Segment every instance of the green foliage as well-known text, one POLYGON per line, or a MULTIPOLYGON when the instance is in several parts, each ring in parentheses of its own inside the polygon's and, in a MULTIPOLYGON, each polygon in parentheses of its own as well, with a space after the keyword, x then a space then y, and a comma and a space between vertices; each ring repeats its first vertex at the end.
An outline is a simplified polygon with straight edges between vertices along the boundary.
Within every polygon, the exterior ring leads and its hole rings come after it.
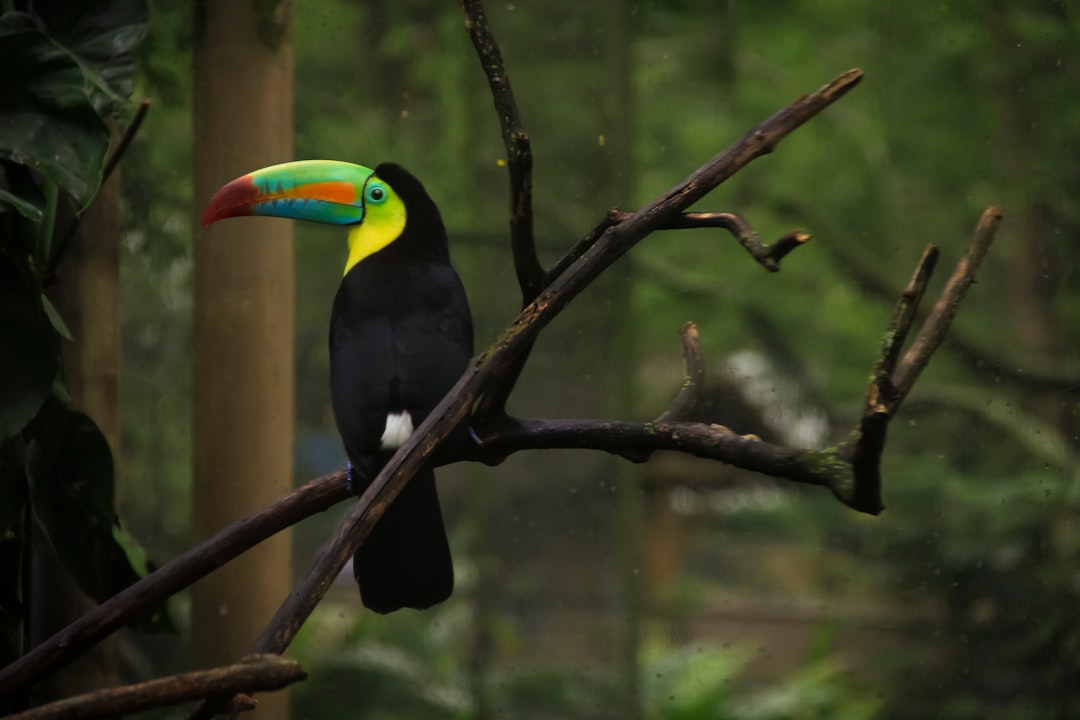
POLYGON ((103 104, 113 100, 113 94, 100 75, 79 62, 78 56, 38 28, 36 19, 23 13, 7 13, 0 17, 0 64, 14 71, 5 76, 5 91, 0 102, 0 113, 6 120, 0 127, 0 158, 26 166, 42 174, 45 179, 69 192, 81 206, 87 205, 96 192, 109 140, 108 128, 93 106, 95 100, 103 104))
MULTIPOLYGON (((309 681, 293 689, 292 704, 302 718, 337 717, 347 714, 373 718, 483 718, 485 712, 520 718, 576 717, 585 708, 594 708, 594 717, 610 717, 620 691, 616 676, 605 672, 588 672, 551 662, 512 663, 480 669, 462 654, 474 645, 477 619, 463 608, 442 606, 420 617, 358 615, 351 605, 333 605, 318 608, 293 645, 292 652, 309 672, 309 681)), ((706 643, 671 648, 655 646, 643 650, 642 669, 645 716, 651 720, 867 720, 875 716, 882 702, 851 682, 847 668, 822 654, 791 675, 763 684, 746 680, 752 654, 745 649, 722 647, 706 643)), ((496 635, 501 652, 528 642, 519 629, 503 623, 496 635)))
MULTIPOLYGON (((643 674, 650 713, 675 717, 1048 717, 1066 717, 1080 640, 1070 611, 1077 605, 1076 387, 1014 383, 996 369, 1033 369, 1052 359, 1073 368, 1080 334, 1080 288, 1075 240, 1080 230, 1080 166, 1074 159, 1080 123, 1073 78, 1080 76, 1076 20, 1060 2, 879 5, 849 2, 718 3, 684 0, 633 3, 632 182, 612 177, 617 123, 614 3, 488 4, 534 148, 538 236, 545 261, 553 259, 612 205, 629 210, 666 189, 777 107, 851 66, 867 71, 861 87, 701 203, 701 209, 739 211, 767 241, 799 226, 815 237, 771 276, 752 264, 729 236, 719 231, 657 233, 619 263, 633 282, 626 306, 615 301, 605 278, 553 325, 537 346, 513 403, 520 414, 610 415, 602 404, 583 402, 609 392, 606 330, 613 312, 630 313, 644 417, 653 417, 680 382, 675 328, 694 319, 713 372, 736 350, 760 352, 830 420, 835 443, 861 410, 861 396, 891 305, 927 241, 942 246, 941 276, 958 258, 979 211, 1000 202, 1007 221, 956 326, 892 428, 884 468, 888 510, 880 519, 854 517, 822 492, 768 486, 783 502, 678 518, 690 527, 686 563, 675 585, 657 594, 664 610, 688 623, 711 608, 718 590, 818 601, 842 620, 851 605, 880 607, 898 643, 858 651, 860 660, 844 665, 832 652, 806 660, 800 672, 776 672, 764 690, 743 684, 738 654, 710 649, 647 653, 646 669, 673 668, 660 679, 643 674), (849 673, 874 676, 881 698, 845 685, 849 673), (1031 286, 1017 282, 1024 262, 1041 278, 1031 286), (1029 330, 1047 320, 1046 342, 1031 342, 1029 330)), ((442 207, 483 342, 514 315, 516 290, 505 240, 505 160, 486 89, 454 4, 325 1, 295 13, 297 155, 373 163, 392 158, 417 171, 442 207)), ((157 2, 154 32, 142 49, 139 85, 158 102, 125 166, 125 361, 140 372, 125 375, 125 463, 135 477, 155 478, 154 489, 124 498, 157 544, 176 550, 186 543, 190 313, 190 6, 157 2)), ((491 543, 506 572, 491 583, 512 599, 496 609, 498 639, 488 678, 495 707, 572 717, 614 705, 620 680, 529 649, 530 629, 515 621, 514 599, 556 608, 580 588, 544 568, 591 563, 584 584, 604 585, 603 555, 613 542, 603 527, 605 500, 595 501, 585 524, 569 511, 588 501, 559 504, 530 484, 529 466, 543 466, 545 491, 587 488, 608 479, 580 454, 564 464, 551 457, 503 465, 491 487, 491 543), (511 554, 536 526, 534 564, 511 554)), ((464 675, 473 636, 456 612, 358 620, 334 606, 320 610, 296 648, 312 678, 293 693, 305 717, 371 714, 460 717, 477 681, 464 675)), ((301 459, 298 477, 308 477, 339 462, 326 395, 326 320, 344 253, 340 233, 297 227, 297 437, 322 441, 318 462, 301 459)), ((757 487, 753 479, 697 465, 687 472, 695 482, 757 487)), ((604 637, 593 616, 570 615, 568 633, 604 637)), ((448 481, 448 513, 465 502, 448 481)), ((601 646, 595 667, 610 667, 611 649, 601 646)), ((19 211, 45 208, 41 192, 19 211)))
MULTIPOLYGON (((12 11, 0 15, 0 65, 6 69, 0 84, 0 378, 0 500, 0 548, 6 569, 0 587, 3 628, 2 659, 6 663, 22 652, 23 618, 32 599, 21 584, 30 522, 36 523, 81 588, 99 602, 135 581, 146 568, 135 543, 119 527, 113 507, 113 461, 106 440, 91 419, 69 408, 61 363, 61 341, 72 335, 44 292, 73 229, 56 223, 61 206, 87 207, 98 190, 110 138, 106 119, 121 110, 130 91, 133 68, 130 52, 146 32, 146 8, 140 0, 115 0, 103 3, 53 2, 37 13, 12 11)), ((143 627, 171 628, 168 618, 159 611, 142 622, 143 627)))

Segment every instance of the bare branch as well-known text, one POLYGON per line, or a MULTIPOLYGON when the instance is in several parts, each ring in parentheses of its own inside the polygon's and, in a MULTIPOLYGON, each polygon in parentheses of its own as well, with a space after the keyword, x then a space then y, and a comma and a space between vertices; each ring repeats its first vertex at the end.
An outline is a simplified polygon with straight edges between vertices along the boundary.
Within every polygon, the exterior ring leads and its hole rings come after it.
POLYGON ((683 420, 691 414, 698 403, 705 380, 705 366, 701 351, 697 327, 694 323, 688 322, 679 330, 683 348, 684 366, 684 381, 680 390, 666 411, 655 420, 655 424, 668 423, 683 420))
POLYGON ((479 0, 459 0, 465 15, 465 25, 490 87, 507 155, 510 184, 510 229, 514 262, 524 307, 536 297, 544 286, 544 272, 537 256, 533 226, 532 195, 532 153, 528 134, 523 130, 516 102, 498 44, 488 25, 486 14, 479 0))
POLYGON ((890 415, 895 414, 896 390, 892 380, 896 365, 937 262, 939 251, 936 245, 927 245, 912 277, 897 303, 882 345, 877 364, 867 391, 863 415, 879 414, 890 415))
POLYGON ((306 674, 295 660, 285 659, 277 655, 256 655, 246 657, 236 664, 199 671, 185 673, 127 686, 99 690, 65 699, 10 716, 6 720, 59 720, 74 718, 90 720, 112 718, 178 704, 222 693, 233 693, 241 690, 254 691, 267 691, 278 690, 306 678, 306 674))
MULTIPOLYGON (((534 235, 532 201, 532 153, 528 134, 523 130, 517 105, 499 47, 489 26, 480 0, 459 0, 465 15, 465 25, 490 88, 506 151, 510 186, 510 236, 515 269, 524 307, 535 299, 545 285, 545 275, 537 254, 534 235)), ((517 358, 497 373, 480 399, 476 412, 477 423, 504 417, 506 404, 533 347, 530 343, 522 348, 517 358)))
POLYGON ((887 331, 866 394, 863 413, 849 440, 840 447, 839 457, 850 463, 852 484, 838 495, 855 509, 875 515, 884 510, 880 462, 885 443, 888 424, 894 414, 896 395, 892 374, 898 357, 915 318, 920 303, 933 272, 938 256, 937 246, 927 245, 912 277, 897 303, 887 331))
POLYGON ((1002 216, 998 208, 992 207, 983 212, 966 254, 959 262, 931 312, 902 360, 897 360, 904 341, 914 321, 919 303, 924 294, 938 257, 938 249, 933 245, 927 246, 912 278, 897 304, 867 392, 863 416, 848 441, 841 446, 840 457, 851 463, 853 486, 844 490, 848 504, 855 509, 877 514, 884 508, 881 495, 880 461, 889 421, 894 417, 920 374, 942 342, 968 289, 974 282, 977 271, 990 246, 1002 216))
MULTIPOLYGON (((782 258, 811 239, 810 235, 798 230, 786 234, 771 245, 762 244, 757 234, 745 219, 736 213, 728 212, 691 212, 683 213, 662 229, 722 228, 730 232, 760 265, 770 272, 779 271, 782 258)), ((615 223, 621 222, 630 216, 627 212, 611 211, 608 217, 615 223)))
POLYGON ((826 487, 838 493, 851 482, 848 471, 842 464, 827 462, 831 451, 792 448, 768 443, 753 435, 741 435, 722 425, 681 421, 640 423, 594 420, 538 420, 518 419, 481 438, 485 445, 508 454, 522 450, 579 449, 603 450, 637 463, 645 462, 657 450, 677 451, 700 457, 718 460, 739 468, 804 484, 826 487))
POLYGON ((971 285, 975 282, 975 276, 992 243, 1002 217, 1001 211, 995 206, 985 210, 977 224, 966 254, 959 262, 931 312, 895 372, 896 404, 893 411, 898 408, 945 337, 962 301, 971 285))
POLYGON ((306 517, 326 509, 348 497, 346 473, 335 472, 312 481, 227 527, 121 592, 32 649, 26 654, 0 671, 0 696, 35 684, 43 677, 70 662, 96 643, 165 599, 185 588, 263 540, 306 517))

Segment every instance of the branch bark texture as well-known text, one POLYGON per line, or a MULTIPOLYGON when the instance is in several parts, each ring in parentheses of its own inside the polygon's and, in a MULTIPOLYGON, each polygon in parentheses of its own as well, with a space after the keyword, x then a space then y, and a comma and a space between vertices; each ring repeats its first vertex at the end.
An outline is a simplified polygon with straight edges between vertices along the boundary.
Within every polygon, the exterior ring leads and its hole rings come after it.
POLYGON ((248 656, 234 665, 176 675, 128 686, 104 689, 69 698, 10 716, 6 720, 103 720, 200 699, 217 694, 244 691, 267 691, 278 690, 307 677, 296 661, 274 655, 248 656))

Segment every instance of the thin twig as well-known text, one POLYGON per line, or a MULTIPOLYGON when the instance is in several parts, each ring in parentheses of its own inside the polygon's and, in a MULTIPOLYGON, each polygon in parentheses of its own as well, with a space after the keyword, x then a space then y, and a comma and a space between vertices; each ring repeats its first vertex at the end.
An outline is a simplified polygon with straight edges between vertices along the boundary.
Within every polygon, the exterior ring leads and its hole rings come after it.
POLYGON ((893 376, 899 358, 939 257, 939 248, 933 244, 928 244, 908 284, 897 303, 883 342, 877 365, 867 391, 864 407, 864 415, 877 414, 894 415, 896 410, 896 393, 893 376))
POLYGON ((895 306, 865 397, 863 414, 849 440, 839 447, 838 457, 849 462, 851 467, 850 484, 842 485, 833 492, 856 510, 876 515, 884 510, 880 464, 889 422, 895 414, 897 398, 892 375, 897 359, 916 316, 919 305, 928 285, 938 258, 938 248, 931 244, 926 247, 907 286, 895 306))
POLYGON ((120 139, 108 157, 104 165, 102 183, 107 181, 123 157, 144 121, 152 103, 151 99, 144 99, 140 103, 131 121, 128 125, 120 139))
POLYGON ((680 330, 680 337, 683 349, 684 367, 684 380, 679 392, 667 409, 653 422, 657 424, 674 422, 684 420, 690 415, 698 404, 705 381, 705 365, 702 355, 697 327, 693 322, 686 322, 680 330))
POLYGON ((522 295, 522 308, 532 301, 544 286, 544 273, 537 255, 533 226, 532 195, 532 153, 528 134, 523 129, 517 105, 499 47, 489 27, 486 14, 480 0, 461 0, 460 4, 465 14, 465 25, 490 87, 507 155, 510 185, 510 231, 515 268, 522 295))
POLYGON ((236 522, 124 590, 32 649, 26 654, 0 671, 0 697, 19 688, 35 685, 41 678, 72 661, 90 647, 139 615, 218 568, 259 542, 309 516, 322 511, 348 497, 346 474, 337 472, 316 479, 236 522))
MULTIPOLYGON (((731 233, 759 264, 772 273, 779 271, 781 260, 794 249, 803 245, 811 239, 810 235, 799 230, 789 232, 770 245, 762 244, 757 234, 742 216, 731 212, 688 212, 680 215, 662 229, 722 228, 731 233)), ((621 222, 630 216, 627 212, 611 211, 608 216, 615 223, 621 222)))
POLYGON ((959 262, 931 312, 897 367, 893 380, 896 390, 896 408, 900 405, 944 339, 964 297, 975 280, 976 274, 992 243, 1003 215, 996 206, 986 209, 977 224, 965 255, 959 262))
POLYGON ((53 720, 111 718, 179 704, 223 693, 231 694, 241 690, 254 691, 267 691, 278 690, 306 678, 306 674, 296 661, 270 654, 247 657, 232 665, 174 675, 128 686, 104 689, 68 698, 9 716, 6 720, 53 720))

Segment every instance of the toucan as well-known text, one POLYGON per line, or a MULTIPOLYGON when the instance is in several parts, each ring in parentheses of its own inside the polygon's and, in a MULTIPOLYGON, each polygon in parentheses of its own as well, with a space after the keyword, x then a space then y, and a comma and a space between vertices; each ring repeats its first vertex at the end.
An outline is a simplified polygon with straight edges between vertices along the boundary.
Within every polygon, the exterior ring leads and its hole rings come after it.
MULTIPOLYGON (((334 416, 349 462, 350 487, 359 494, 462 375, 473 353, 473 324, 464 288, 450 261, 447 236, 438 208, 419 180, 398 164, 382 163, 374 169, 340 161, 308 160, 281 164, 254 171, 224 185, 210 200, 203 217, 204 226, 225 218, 251 215, 274 216, 348 227, 348 256, 330 318, 330 387, 334 416)), ((454 586, 452 562, 431 464, 416 474, 382 516, 354 558, 354 572, 364 605, 381 614, 404 608, 424 609, 448 599, 454 586)), ((449 459, 470 434, 465 422, 442 443, 434 460, 449 459)))

